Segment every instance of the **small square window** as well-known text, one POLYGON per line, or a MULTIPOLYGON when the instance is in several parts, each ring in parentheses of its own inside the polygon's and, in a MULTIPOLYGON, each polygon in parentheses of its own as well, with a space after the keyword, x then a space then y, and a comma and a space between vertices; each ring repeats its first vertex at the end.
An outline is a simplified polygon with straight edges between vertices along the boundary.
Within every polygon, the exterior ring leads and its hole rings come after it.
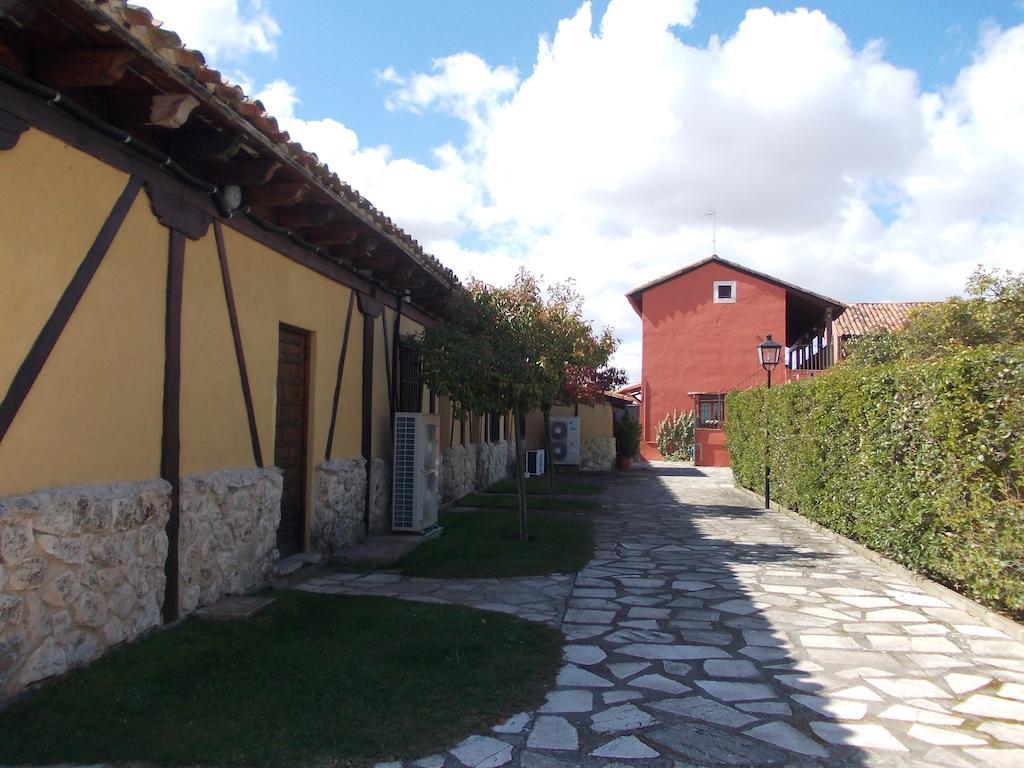
POLYGON ((736 281, 715 281, 713 291, 713 299, 715 303, 734 303, 736 300, 736 281))
POLYGON ((697 427, 707 429, 721 429, 724 421, 724 395, 720 394, 702 394, 697 397, 698 404, 697 427))

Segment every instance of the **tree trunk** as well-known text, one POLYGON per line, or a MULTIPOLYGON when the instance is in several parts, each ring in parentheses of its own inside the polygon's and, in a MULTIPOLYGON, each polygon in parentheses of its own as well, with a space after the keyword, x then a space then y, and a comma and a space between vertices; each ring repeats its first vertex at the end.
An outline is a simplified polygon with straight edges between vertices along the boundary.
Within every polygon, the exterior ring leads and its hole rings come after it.
POLYGON ((547 479, 548 493, 553 495, 554 491, 554 465, 552 461, 553 451, 552 446, 550 426, 550 414, 551 406, 542 407, 545 454, 545 467, 547 479))
POLYGON ((513 411, 516 423, 515 436, 515 451, 516 459, 514 472, 516 479, 520 525, 520 540, 526 543, 529 539, 528 528, 528 513, 526 501, 525 470, 525 457, 523 440, 518 428, 519 418, 519 411, 513 411))

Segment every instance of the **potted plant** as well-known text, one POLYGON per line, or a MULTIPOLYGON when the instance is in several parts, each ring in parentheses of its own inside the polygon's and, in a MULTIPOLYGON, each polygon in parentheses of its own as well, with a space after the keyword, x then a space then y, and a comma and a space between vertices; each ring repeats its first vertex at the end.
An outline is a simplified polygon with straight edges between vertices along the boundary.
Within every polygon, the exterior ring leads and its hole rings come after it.
POLYGON ((625 470, 631 467, 632 458, 637 455, 640 443, 641 431, 639 422, 628 414, 624 415, 614 422, 614 434, 616 445, 617 465, 620 470, 625 470))

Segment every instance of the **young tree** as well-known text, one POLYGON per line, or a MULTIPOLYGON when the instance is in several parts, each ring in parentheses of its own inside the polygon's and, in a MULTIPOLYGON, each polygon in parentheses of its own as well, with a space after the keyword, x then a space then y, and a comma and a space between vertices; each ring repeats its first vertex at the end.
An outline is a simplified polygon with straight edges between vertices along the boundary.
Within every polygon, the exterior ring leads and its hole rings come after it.
MULTIPOLYGON (((446 319, 424 333, 422 355, 424 378, 433 391, 450 398, 453 408, 479 413, 512 411, 516 425, 520 416, 539 406, 548 375, 541 353, 545 337, 543 322, 544 308, 539 283, 524 269, 509 287, 494 287, 474 279, 453 297, 446 319)), ((528 541, 528 517, 523 470, 525 456, 521 433, 515 428, 515 465, 521 540, 528 541)))
MULTIPOLYGON (((625 371, 608 366, 608 360, 618 346, 618 340, 608 327, 596 336, 591 323, 583 317, 583 298, 576 290, 572 280, 550 286, 544 305, 541 331, 543 335, 542 349, 543 387, 540 406, 542 412, 546 455, 552 456, 550 421, 551 408, 555 405, 592 404, 598 401, 604 393, 626 382, 625 371)), ((547 479, 549 494, 554 491, 554 464, 548 461, 547 479)))

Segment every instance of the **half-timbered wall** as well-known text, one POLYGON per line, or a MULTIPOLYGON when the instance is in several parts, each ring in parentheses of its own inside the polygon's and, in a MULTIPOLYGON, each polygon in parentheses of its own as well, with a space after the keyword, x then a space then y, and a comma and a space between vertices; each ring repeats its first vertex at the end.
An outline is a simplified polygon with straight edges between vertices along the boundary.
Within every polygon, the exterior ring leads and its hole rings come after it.
MULTIPOLYGON (((128 173, 30 127, 0 157, 3 279, 0 283, 0 424, 0 598, 5 618, 0 640, 6 650, 0 696, 94 658, 107 647, 159 624, 161 608, 167 618, 265 582, 276 555, 274 535, 280 513, 281 475, 274 467, 279 329, 282 323, 309 332, 305 548, 310 547, 319 498, 320 463, 356 471, 360 492, 333 498, 323 512, 355 519, 347 534, 386 530, 395 310, 385 307, 372 321, 372 380, 364 380, 362 313, 353 307, 353 289, 200 212, 198 227, 159 218, 153 190, 128 173), (372 419, 368 484, 362 432, 364 400, 372 419), (126 579, 138 595, 131 601, 121 594, 126 579)), ((422 333, 422 325, 403 316, 399 334, 422 333)))
MULTIPOLYGON (((159 476, 168 234, 152 213, 146 193, 140 192, 0 445, 0 495, 26 493, 43 487, 145 480, 159 476)), ((5 308, 0 330, 0 392, 5 390, 130 177, 38 130, 28 130, 13 149, 0 153, 0 175, 19 183, 5 186, 0 222, 5 241, 4 280, 0 282, 0 305, 5 308)), ((327 440, 350 289, 310 270, 225 225, 221 228, 261 452, 266 464, 273 463, 278 327, 282 322, 309 331, 312 337, 308 452, 312 460, 327 456, 327 440)), ((180 469, 182 476, 256 465, 213 228, 200 239, 185 241, 181 320, 180 469)), ((362 393, 360 316, 354 312, 349 333, 330 458, 359 457, 362 393)), ((387 459, 391 437, 383 327, 377 327, 373 396, 374 431, 373 456, 387 459)), ((405 317, 402 328, 411 332, 417 324, 405 317)), ((394 311, 384 309, 389 324, 394 311)))
MULTIPOLYGON (((151 216, 145 193, 139 193, 98 269, 0 443, 0 495, 23 493, 42 487, 146 480, 159 477, 160 463, 165 294, 168 232, 151 216)), ((0 153, 0 231, 2 235, 3 277, 0 281, 0 350, 0 393, 6 393, 23 361, 128 182, 128 176, 35 130, 26 131, 15 148, 0 153)))

